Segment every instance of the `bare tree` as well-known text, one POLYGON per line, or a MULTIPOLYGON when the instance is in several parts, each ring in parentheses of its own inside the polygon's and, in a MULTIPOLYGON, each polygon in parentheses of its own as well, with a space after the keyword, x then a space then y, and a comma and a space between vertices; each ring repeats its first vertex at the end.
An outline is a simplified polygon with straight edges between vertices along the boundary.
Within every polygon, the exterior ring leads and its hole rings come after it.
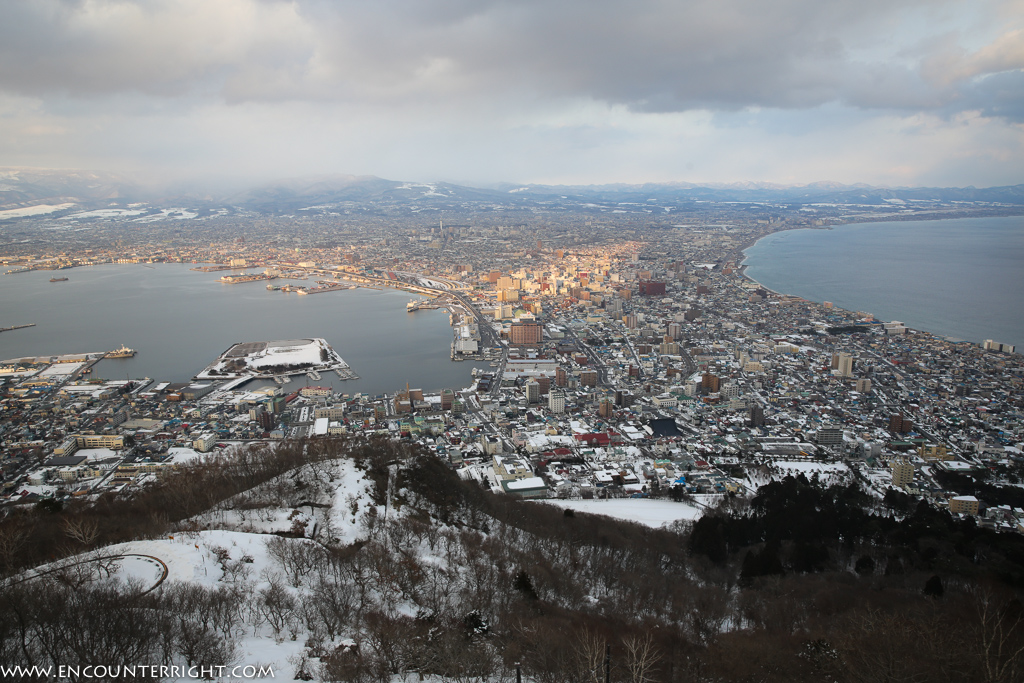
POLYGON ((65 517, 63 521, 64 530, 67 536, 72 540, 86 547, 91 547, 98 537, 99 533, 98 523, 95 519, 84 517, 65 517))
POLYGON ((589 628, 584 628, 577 633, 573 649, 573 658, 575 666, 575 680, 585 683, 601 683, 604 679, 604 671, 607 643, 604 637, 589 628))
POLYGON ((1005 681, 1019 681, 1024 670, 1024 609, 1016 598, 1001 594, 987 584, 974 590, 973 600, 977 622, 977 655, 985 683, 1001 683, 1005 681))
POLYGON ((654 675, 656 666, 661 659, 661 655, 657 650, 649 632, 641 636, 631 636, 624 639, 623 646, 625 653, 625 663, 629 676, 630 683, 649 683, 655 680, 654 675))
POLYGON ((17 565, 17 559, 19 554, 27 539, 27 534, 24 530, 16 528, 12 526, 5 526, 0 529, 0 565, 5 573, 9 573, 13 571, 17 565))
POLYGON ((292 586, 298 587, 313 568, 326 560, 326 554, 323 548, 314 542, 302 539, 287 539, 282 537, 274 536, 266 541, 266 546, 269 554, 279 563, 286 573, 292 586))
POLYGON ((270 625, 276 639, 280 638, 282 632, 289 626, 296 603, 294 598, 280 582, 271 579, 268 586, 260 591, 257 596, 256 607, 258 613, 266 623, 270 625))

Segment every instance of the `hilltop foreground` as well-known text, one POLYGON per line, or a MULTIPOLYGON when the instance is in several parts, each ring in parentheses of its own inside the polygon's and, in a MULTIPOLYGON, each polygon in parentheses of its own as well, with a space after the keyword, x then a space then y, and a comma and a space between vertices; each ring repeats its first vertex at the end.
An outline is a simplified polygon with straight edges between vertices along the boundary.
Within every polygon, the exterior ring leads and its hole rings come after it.
MULTIPOLYGON (((614 681, 831 680, 1019 680, 1023 637, 1017 588, 1024 584, 1018 535, 999 535, 893 494, 882 505, 852 484, 826 486, 799 476, 762 486, 751 502, 737 496, 697 520, 656 528, 494 495, 458 479, 445 463, 412 447, 388 441, 325 440, 238 451, 182 470, 129 500, 105 500, 90 508, 40 509, 3 521, 5 547, 20 539, 22 553, 63 552, 64 558, 9 575, 0 600, 0 661, 56 676, 71 667, 160 666, 180 668, 133 669, 136 678, 181 679, 236 676, 331 681, 507 681, 520 663, 525 681, 588 681, 614 681)), ((124 680, 125 673, 92 669, 124 680)))

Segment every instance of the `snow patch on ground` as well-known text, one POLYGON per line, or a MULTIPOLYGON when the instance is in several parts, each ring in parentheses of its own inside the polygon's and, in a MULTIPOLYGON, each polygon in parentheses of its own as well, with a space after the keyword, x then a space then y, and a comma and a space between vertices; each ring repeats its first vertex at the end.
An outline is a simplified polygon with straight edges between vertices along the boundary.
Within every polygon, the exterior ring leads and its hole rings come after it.
POLYGON ((147 213, 147 210, 127 209, 114 208, 110 209, 102 209, 91 211, 78 213, 63 217, 62 220, 75 220, 91 218, 121 218, 131 216, 135 216, 147 213))
POLYGON ((52 213, 73 207, 75 203, 63 203, 65 204, 52 205, 44 204, 14 209, 0 211, 0 220, 23 217, 41 215, 52 213))
POLYGON ((701 508, 688 503, 663 500, 637 499, 591 500, 565 500, 551 499, 541 502, 576 511, 597 514, 634 522, 657 528, 679 520, 690 521, 698 519, 705 511, 701 508))

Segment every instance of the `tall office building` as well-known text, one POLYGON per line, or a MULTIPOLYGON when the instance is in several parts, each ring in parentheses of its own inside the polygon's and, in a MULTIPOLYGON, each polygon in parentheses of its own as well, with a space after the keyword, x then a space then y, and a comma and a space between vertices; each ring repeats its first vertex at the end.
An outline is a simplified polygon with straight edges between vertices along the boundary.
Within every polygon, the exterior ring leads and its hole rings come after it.
POLYGON ((853 377, 853 357, 847 353, 840 352, 832 355, 832 369, 838 370, 838 374, 842 377, 853 377))
POLYGON ((441 408, 446 411, 451 410, 454 402, 455 392, 451 389, 443 389, 440 394, 441 402, 441 408))
POLYGON ((914 474, 914 468, 912 464, 905 460, 896 460, 891 465, 891 478, 893 486, 905 486, 913 482, 914 474))
POLYGON ((521 322, 512 324, 510 330, 510 343, 514 346, 524 346, 539 345, 542 340, 542 328, 540 324, 535 322, 521 322))
POLYGON ((548 407, 551 412, 556 413, 564 413, 565 409, 565 398, 564 393, 560 390, 554 390, 548 393, 548 407))
POLYGON ((666 292, 666 285, 664 282, 648 281, 641 281, 639 284, 639 294, 646 296, 652 296, 659 295, 664 296, 666 292))

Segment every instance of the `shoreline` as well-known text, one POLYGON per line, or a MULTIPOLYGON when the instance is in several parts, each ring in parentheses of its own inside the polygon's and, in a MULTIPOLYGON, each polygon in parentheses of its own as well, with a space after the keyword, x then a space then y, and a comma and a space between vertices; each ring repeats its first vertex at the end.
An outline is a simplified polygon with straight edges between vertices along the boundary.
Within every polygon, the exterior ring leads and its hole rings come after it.
MULTIPOLYGON (((774 296, 800 299, 822 307, 824 301, 818 301, 797 295, 781 292, 766 286, 748 273, 747 251, 764 239, 775 234, 797 230, 830 230, 837 227, 893 222, 913 222, 1003 218, 1024 217, 1024 213, 1014 214, 956 216, 940 217, 929 216, 911 217, 901 220, 880 219, 876 220, 861 220, 836 223, 825 226, 788 226, 773 230, 753 239, 748 240, 736 248, 733 253, 740 253, 743 257, 735 271, 738 275, 774 296)), ((979 347, 984 342, 976 340, 964 339, 957 336, 914 327, 907 326, 907 330, 919 334, 924 334, 953 343, 969 343, 979 347)), ((833 304, 833 308, 849 313, 855 313, 856 311, 833 304)), ((872 314, 873 319, 880 319, 872 314)))
MULTIPOLYGON (((304 302, 303 308, 310 312, 300 327, 291 332, 296 336, 325 336, 349 365, 357 369, 358 379, 338 377, 333 370, 323 376, 323 381, 333 386, 336 393, 392 394, 404 388, 407 378, 415 387, 464 389, 471 386, 470 368, 478 364, 472 361, 457 363, 450 359, 452 332, 449 315, 419 313, 422 322, 411 327, 403 319, 409 318, 405 305, 409 298, 420 300, 437 296, 438 292, 427 294, 396 287, 381 288, 370 283, 352 283, 352 287, 333 298, 290 298, 292 302, 304 302), (364 356, 376 344, 366 340, 371 331, 354 335, 354 341, 343 335, 338 337, 331 331, 340 326, 334 322, 351 310, 369 313, 387 330, 402 337, 408 336, 400 330, 415 332, 413 344, 397 345, 398 353, 420 354, 431 359, 423 369, 397 358, 397 370, 381 366, 362 365, 352 354, 358 352, 364 356)), ((240 298, 248 300, 253 297, 274 304, 276 311, 287 298, 264 290, 264 282, 248 283, 251 287, 223 288, 215 275, 195 270, 192 263, 155 263, 155 270, 142 263, 119 264, 107 263, 92 268, 94 277, 80 278, 79 284, 99 287, 87 290, 106 299, 108 290, 123 288, 127 278, 134 282, 135 277, 149 279, 153 272, 165 274, 152 276, 152 281, 161 284, 154 294, 161 302, 172 290, 163 287, 171 282, 197 283, 202 291, 216 290, 216 297, 227 306, 234 307, 240 298)), ((188 344, 189 348, 199 349, 194 356, 202 362, 178 364, 169 361, 181 354, 174 344, 151 345, 160 334, 141 334, 137 341, 126 332, 115 336, 144 351, 130 366, 109 364, 115 361, 106 361, 96 376, 112 379, 125 379, 127 369, 132 377, 145 375, 173 383, 190 383, 198 379, 229 381, 227 377, 198 377, 225 348, 208 349, 202 343, 188 344)), ((34 336, 28 339, 11 335, 5 356, 14 359, 69 355, 75 355, 81 346, 64 338, 50 320, 44 327, 59 332, 44 339, 34 336)), ((260 332, 247 331, 243 337, 255 339, 280 339, 282 331, 271 331, 272 326, 260 332)), ((268 385, 274 380, 272 376, 245 378, 247 387, 268 385)), ((351 322, 340 327, 346 329, 356 326, 357 318, 351 318, 351 322)), ((81 296, 82 289, 62 290, 81 296)), ((48 274, 36 273, 33 278, 48 278, 48 274)), ((253 313, 249 318, 257 320, 264 314, 253 313)), ((150 304, 136 303, 136 308, 144 309, 150 304)), ((12 295, 25 287, 12 287, 12 295)), ((44 320, 33 323, 37 331, 44 320)), ((11 321, 22 317, 11 312, 11 321)), ((32 301, 23 297, 13 297, 20 301, 32 301)), ((222 346, 237 340, 227 339, 222 346)), ((44 294, 52 296, 48 288, 44 294)), ((304 380, 304 371, 298 376, 304 380)))

